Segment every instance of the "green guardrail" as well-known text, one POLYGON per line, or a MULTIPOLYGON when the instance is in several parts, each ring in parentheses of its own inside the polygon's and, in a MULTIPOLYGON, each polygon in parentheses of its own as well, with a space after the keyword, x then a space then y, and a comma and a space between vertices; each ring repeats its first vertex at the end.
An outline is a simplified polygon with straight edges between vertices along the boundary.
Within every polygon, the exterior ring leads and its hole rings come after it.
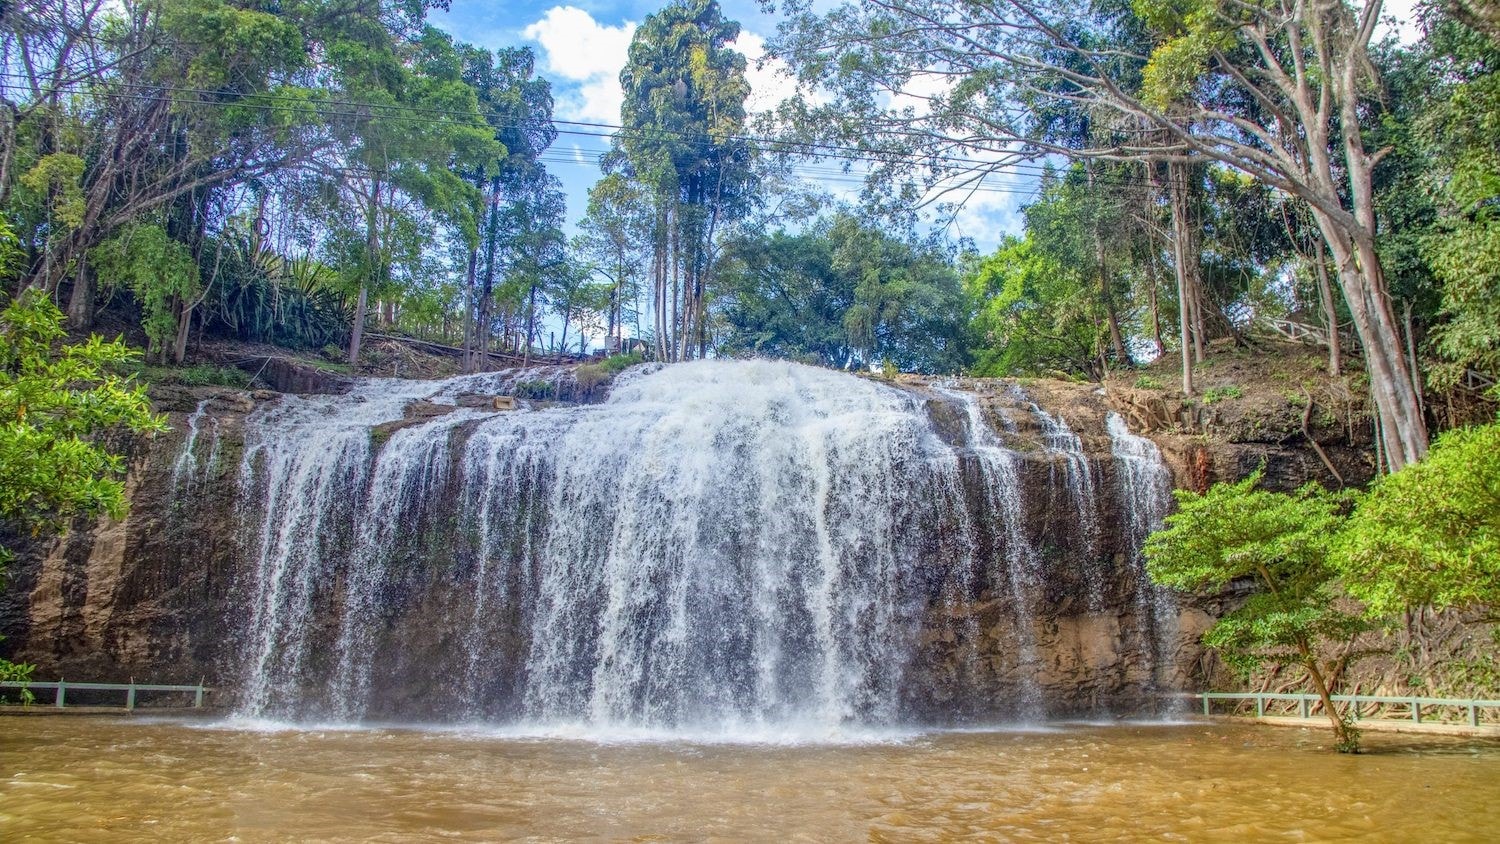
MULTIPOLYGON (((1418 696, 1332 695, 1330 699, 1335 703, 1349 704, 1352 718, 1359 720, 1362 706, 1373 704, 1380 707, 1404 707, 1411 722, 1419 724, 1423 723, 1423 710, 1450 708, 1466 713, 1468 726, 1480 727, 1480 711, 1487 709, 1500 710, 1500 700, 1438 698, 1418 696)), ((1311 719, 1313 710, 1321 705, 1321 699, 1317 694, 1298 693, 1221 692, 1204 692, 1191 696, 1202 700, 1202 714, 1211 715, 1213 701, 1255 701, 1255 717, 1266 717, 1267 703, 1297 702, 1297 716, 1303 719, 1311 719)), ((1396 720, 1388 718, 1368 720, 1396 720)))
POLYGON ((202 708, 207 694, 212 690, 201 683, 194 685, 166 684, 143 684, 132 682, 124 684, 111 683, 68 682, 60 679, 54 682, 28 681, 0 681, 0 688, 28 690, 55 690, 53 705, 57 708, 65 708, 67 691, 117 691, 125 693, 124 709, 131 712, 136 708, 137 694, 141 692, 173 692, 194 694, 194 708, 202 708))

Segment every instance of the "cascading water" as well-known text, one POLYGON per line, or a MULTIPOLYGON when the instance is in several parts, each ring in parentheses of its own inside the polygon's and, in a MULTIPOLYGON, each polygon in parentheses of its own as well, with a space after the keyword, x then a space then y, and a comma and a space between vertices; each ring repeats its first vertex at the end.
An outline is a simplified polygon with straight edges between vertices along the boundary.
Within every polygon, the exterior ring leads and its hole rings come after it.
MULTIPOLYGON (((1082 441, 1063 419, 1048 413, 1016 388, 1041 427, 1043 447, 1060 458, 1063 484, 1072 505, 1084 557, 1089 562, 1085 571, 1090 609, 1097 611, 1103 607, 1105 574, 1100 568, 1098 558, 1099 523, 1098 518, 1099 500, 1090 459, 1084 450, 1082 441)), ((1136 502, 1133 494, 1127 494, 1126 501, 1136 502)))
POLYGON ((1022 670, 1021 711, 1028 716, 1039 715, 1041 707, 1040 692, 1035 680, 1036 651, 1034 602, 1041 581, 1040 560, 1037 550, 1025 530, 1024 495, 1021 479, 1021 455, 1005 447, 986 420, 979 402, 973 394, 940 387, 939 392, 957 402, 964 411, 966 442, 977 464, 984 508, 983 515, 999 525, 1003 554, 993 555, 990 581, 1007 585, 1015 616, 1016 646, 1022 670))
POLYGON ((1150 582, 1146 572, 1143 550, 1147 537, 1162 524, 1171 507, 1172 477, 1162 461, 1158 447, 1150 440, 1131 433, 1122 416, 1111 411, 1106 417, 1106 425, 1116 466, 1122 497, 1134 504, 1127 512, 1127 534, 1129 558, 1138 585, 1135 591, 1139 617, 1148 625, 1153 668, 1153 683, 1161 685, 1156 669, 1166 664, 1170 643, 1175 634, 1175 604, 1170 592, 1150 582))
MULTIPOLYGON (((1012 695, 989 708, 1023 716, 1046 715, 1035 629, 1062 569, 1078 565, 1041 550, 1055 546, 1028 521, 1026 475, 1035 459, 1002 443, 970 393, 938 391, 966 420, 961 444, 943 440, 920 392, 795 364, 752 360, 638 368, 621 375, 604 404, 496 411, 464 394, 507 394, 547 373, 507 372, 430 382, 368 381, 343 396, 287 397, 249 417, 239 483, 246 506, 251 605, 244 627, 242 715, 297 719, 414 718, 520 724, 543 730, 571 725, 722 732, 896 724, 910 717, 923 693, 908 680, 922 674, 924 638, 953 637, 974 674, 1013 677, 1012 695), (1008 653, 980 653, 991 623, 959 609, 987 595, 1004 596, 1014 634, 1008 653), (933 621, 938 604, 951 618, 933 621)), ((1082 444, 1063 423, 1039 410, 1046 464, 1064 461, 1071 489, 1093 483, 1082 444)), ((1148 487, 1121 489, 1126 510, 1148 487)))
POLYGON ((188 432, 182 448, 173 465, 170 493, 175 500, 192 485, 198 482, 215 467, 219 452, 218 422, 206 413, 211 400, 205 399, 198 403, 194 410, 187 418, 188 432), (201 458, 199 442, 205 422, 211 426, 210 443, 207 455, 201 458))

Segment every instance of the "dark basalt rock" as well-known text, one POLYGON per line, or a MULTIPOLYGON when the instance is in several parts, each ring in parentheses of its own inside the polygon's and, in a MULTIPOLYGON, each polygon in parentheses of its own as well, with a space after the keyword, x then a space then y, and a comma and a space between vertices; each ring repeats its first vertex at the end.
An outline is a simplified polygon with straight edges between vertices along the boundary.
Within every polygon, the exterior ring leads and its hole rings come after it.
MULTIPOLYGON (((1036 542, 1042 576, 1034 588, 1031 658, 1020 652, 1014 591, 999 570, 952 573, 952 547, 938 534, 911 567, 931 597, 921 619, 920 646, 906 672, 905 710, 928 721, 977 721, 1028 714, 1026 694, 1039 692, 1052 715, 1154 708, 1158 691, 1194 681, 1203 656, 1198 640, 1216 608, 1208 598, 1181 601, 1165 634, 1145 601, 1122 519, 1117 469, 1103 420, 1114 409, 1137 421, 1179 419, 1182 409, 1104 393, 1090 384, 965 381, 997 435, 1021 457, 1022 524, 1036 542), (1064 420, 1081 439, 1098 492, 1096 532, 1085 538, 1061 474, 1066 467, 1041 444, 1031 401, 1064 420)), ((104 681, 205 682, 222 689, 221 702, 234 699, 246 656, 233 634, 253 611, 253 536, 238 535, 244 504, 237 492, 246 415, 276 394, 174 389, 157 396, 174 430, 133 443, 128 452, 130 513, 124 520, 78 521, 61 540, 22 542, 8 588, 0 596, 0 651, 38 665, 38 677, 104 681), (183 462, 188 417, 206 400, 195 457, 183 462)), ((392 656, 371 681, 381 703, 369 717, 400 717, 441 708, 454 680, 441 669, 463 626, 441 620, 470 618, 476 599, 466 584, 476 563, 455 523, 452 499, 434 502, 401 531, 399 553, 411 559, 381 591, 380 610, 388 621, 374 647, 392 656)), ((1298 436, 1220 443, 1158 427, 1154 432, 1179 487, 1241 477, 1265 461, 1269 484, 1288 489, 1326 470, 1302 442, 1298 436)), ((921 384, 905 383, 922 394, 934 432, 959 452, 968 501, 981 501, 984 479, 973 456, 964 454, 965 410, 921 384)), ((267 364, 270 383, 319 393, 348 390, 348 381, 318 370, 267 364)), ((330 582, 316 592, 311 641, 332 642, 342 584, 330 582)), ((453 412, 457 406, 416 400, 401 419, 372 429, 378 446, 398 429, 453 412)), ((488 644, 503 660, 520 660, 525 642, 519 615, 488 644)), ((1354 480, 1364 457, 1361 449, 1330 442, 1325 446, 1354 480)), ((1000 543, 991 513, 977 511, 953 516, 980 522, 979 542, 1000 543)), ((458 453, 471 428, 460 425, 449 450, 458 453)), ((460 396, 458 406, 481 407, 490 396, 460 396)), ((310 660, 331 660, 329 647, 313 647, 310 660)), ((493 695, 504 701, 506 678, 495 677, 493 695)), ((486 714, 504 718, 507 703, 486 714)), ((457 484, 439 494, 457 496, 457 484)))

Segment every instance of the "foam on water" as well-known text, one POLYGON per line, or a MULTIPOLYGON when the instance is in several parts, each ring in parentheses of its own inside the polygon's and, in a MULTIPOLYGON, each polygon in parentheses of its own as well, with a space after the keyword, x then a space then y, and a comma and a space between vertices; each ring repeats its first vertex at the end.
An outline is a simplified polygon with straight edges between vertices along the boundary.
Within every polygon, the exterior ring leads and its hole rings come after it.
MULTIPOLYGON (((627 371, 603 404, 494 411, 460 399, 466 394, 513 394, 521 383, 559 377, 555 371, 510 371, 428 382, 371 379, 342 396, 285 397, 249 417, 240 472, 254 600, 242 625, 245 673, 239 725, 348 723, 388 716, 393 674, 425 688, 424 710, 434 719, 505 727, 516 735, 618 739, 792 743, 857 741, 902 733, 905 674, 915 658, 935 568, 955 607, 984 584, 1006 590, 1014 613, 1024 713, 1042 715, 1034 628, 1046 573, 1038 541, 1025 526, 1023 458, 999 440, 972 394, 944 391, 965 412, 965 443, 945 445, 917 394, 867 379, 790 363, 704 361, 627 371), (964 477, 966 464, 980 474, 976 502, 964 477), (415 402, 460 407, 407 414, 415 402)), ((1065 424, 1045 417, 1045 442, 1080 495, 1094 484, 1081 445, 1065 424)), ((969 662, 978 667, 972 616, 960 632, 969 662)), ((1151 461, 1132 441, 1122 439, 1116 460, 1151 461)), ((1130 481, 1127 501, 1155 488, 1130 481)))

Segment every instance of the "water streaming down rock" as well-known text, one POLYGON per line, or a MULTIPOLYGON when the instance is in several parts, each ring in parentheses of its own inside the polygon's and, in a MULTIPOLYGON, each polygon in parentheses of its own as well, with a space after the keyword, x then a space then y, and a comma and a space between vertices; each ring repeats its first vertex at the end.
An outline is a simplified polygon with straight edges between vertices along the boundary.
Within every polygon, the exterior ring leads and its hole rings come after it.
MULTIPOLYGON (((980 516, 999 526, 999 549, 985 561, 990 583, 1006 583, 1014 615, 1016 648, 1021 669, 1020 714, 1031 718, 1042 714, 1041 694, 1035 679, 1037 656, 1035 631, 1036 617, 1034 603, 1042 576, 1037 548, 1025 529, 1024 492, 1021 480, 1021 455, 1004 446, 986 419, 977 397, 973 394, 947 388, 938 388, 939 392, 957 402, 964 412, 966 444, 975 461, 983 508, 980 516)), ((975 551, 981 546, 971 543, 975 551)))
MULTIPOLYGON (((538 373, 498 373, 439 382, 365 381, 346 396, 288 397, 249 418, 241 470, 254 601, 244 625, 242 713, 270 717, 466 719, 534 725, 585 724, 677 729, 824 728, 941 717, 943 701, 967 695, 973 711, 1036 717, 1058 709, 1034 679, 1043 671, 1035 631, 1074 562, 1041 551, 1059 544, 1034 525, 1033 459, 1001 442, 972 394, 942 390, 938 400, 958 407, 965 421, 961 442, 945 439, 922 392, 790 363, 699 362, 627 372, 603 404, 525 408, 511 413, 458 405, 464 393, 506 393, 538 373), (958 688, 939 694, 924 640, 949 638, 968 664, 958 688), (958 609, 1003 594, 1010 645, 998 647, 983 615, 958 609), (980 675, 1008 678, 1004 700, 985 700, 980 675)), ((1045 417, 1044 463, 1072 462, 1084 447, 1059 420, 1045 417)), ((1122 481, 1122 510, 1149 489, 1122 481)))
POLYGON ((171 496, 176 499, 192 485, 200 481, 202 477, 212 471, 218 457, 220 440, 217 420, 207 415, 207 409, 212 399, 203 399, 198 402, 194 410, 187 418, 188 433, 182 448, 173 464, 170 489, 171 496), (204 424, 211 426, 210 443, 207 455, 200 458, 199 442, 204 424))
POLYGON ((1111 439, 1111 448, 1117 467, 1122 497, 1133 504, 1126 513, 1127 538, 1130 564, 1137 582, 1135 593, 1141 621, 1148 624, 1153 670, 1153 683, 1159 686, 1164 682, 1158 671, 1169 659, 1168 649, 1175 634, 1175 603, 1169 591, 1150 582, 1146 572, 1143 550, 1147 537, 1161 525, 1172 504, 1172 478, 1161 458, 1159 448, 1148 439, 1131 433, 1122 416, 1114 411, 1106 415, 1106 429, 1111 439))
MULTIPOLYGON (((1103 569, 1098 554, 1100 528, 1098 514, 1099 500, 1091 460, 1085 451, 1081 440, 1062 418, 1048 413, 1017 388, 1041 428, 1044 448, 1060 457, 1063 484, 1072 506, 1086 567, 1084 572, 1087 582, 1089 608, 1096 611, 1103 608, 1106 573, 1103 569)), ((1159 453, 1155 459, 1160 464, 1159 453)), ((1133 503, 1135 498, 1126 497, 1133 503)))

